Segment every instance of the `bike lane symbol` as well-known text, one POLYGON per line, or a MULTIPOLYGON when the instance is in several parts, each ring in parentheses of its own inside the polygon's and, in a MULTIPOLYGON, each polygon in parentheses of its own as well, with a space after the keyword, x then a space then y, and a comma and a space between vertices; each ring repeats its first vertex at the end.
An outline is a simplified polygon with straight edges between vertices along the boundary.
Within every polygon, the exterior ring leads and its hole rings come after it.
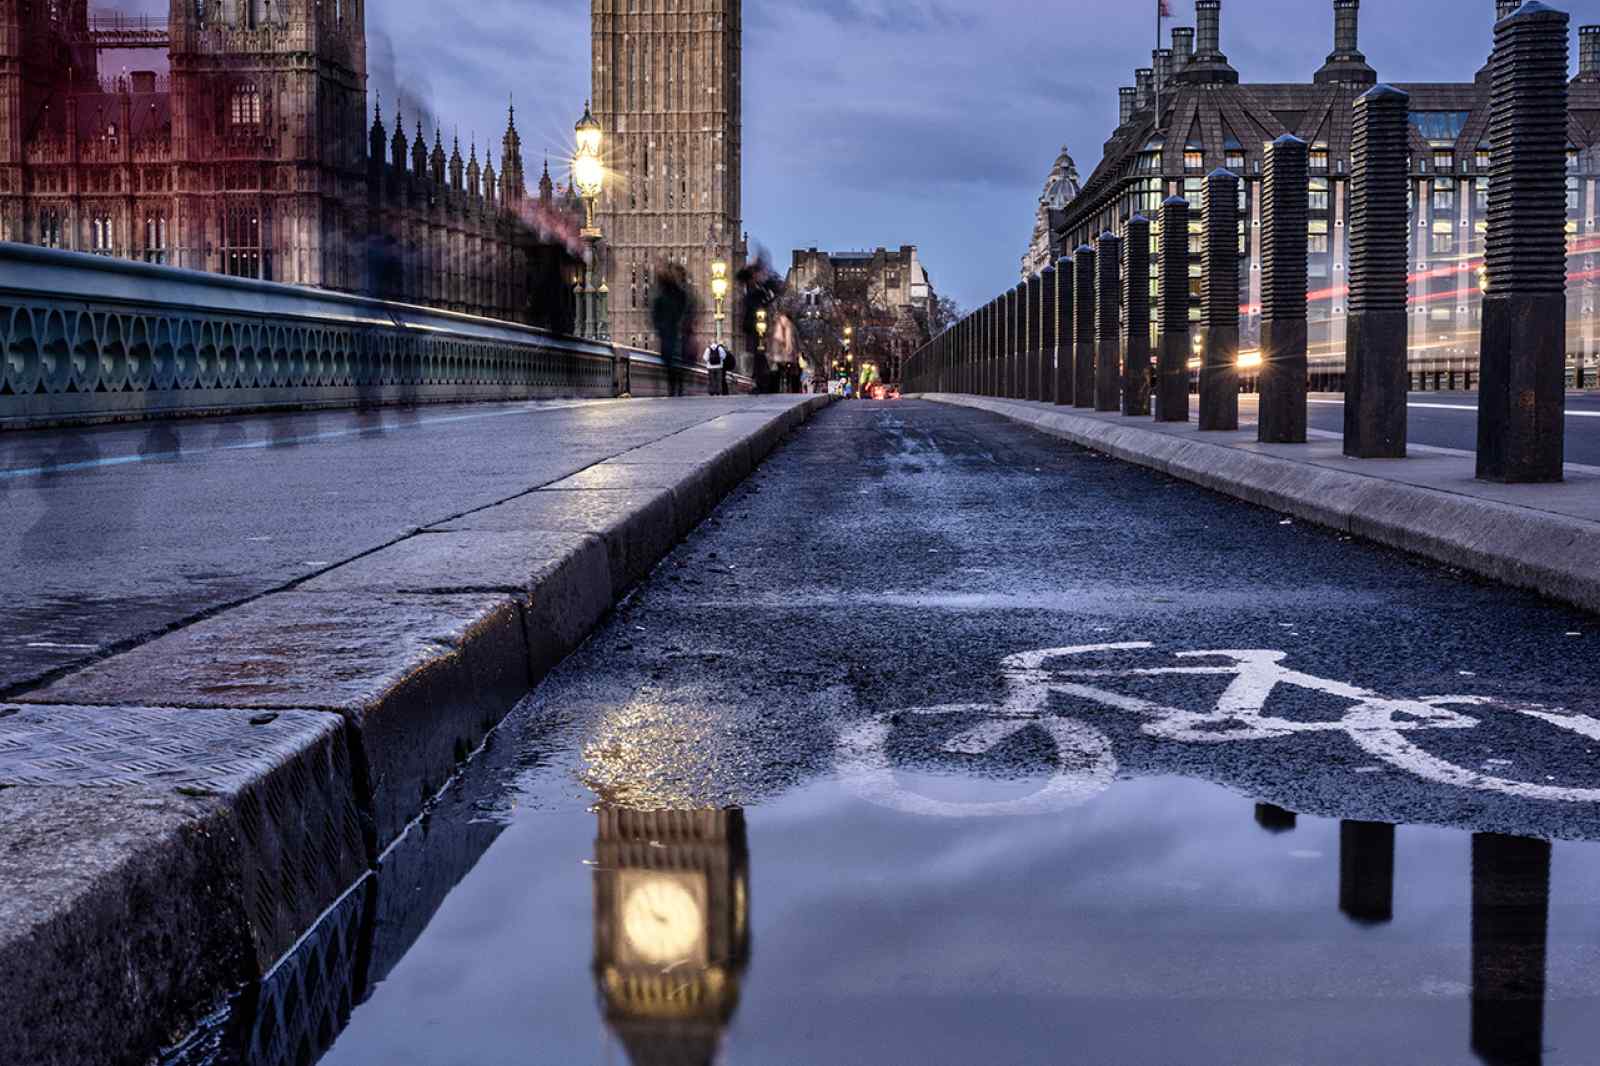
POLYGON ((1121 657, 1157 652, 1152 643, 1138 642, 1045 649, 1014 654, 1001 662, 1005 693, 1001 704, 958 704, 908 709, 898 713, 930 717, 981 716, 983 720, 950 738, 940 748, 945 754, 981 756, 1025 729, 1038 728, 1053 740, 1057 768, 1042 787, 1029 795, 1011 800, 969 803, 931 798, 906 788, 896 774, 887 749, 896 714, 877 715, 842 729, 837 740, 836 757, 842 783, 861 798, 902 812, 943 817, 985 817, 1047 813, 1080 805, 1108 789, 1119 769, 1109 737, 1089 723, 1051 711, 1052 693, 1099 708, 1140 717, 1145 735, 1186 744, 1238 743, 1315 732, 1343 732, 1361 750, 1394 768, 1432 783, 1534 800, 1578 803, 1600 801, 1600 789, 1516 781, 1461 767, 1429 752, 1410 737, 1429 730, 1472 730, 1490 714, 1519 714, 1594 741, 1600 741, 1600 720, 1558 708, 1510 704, 1475 695, 1387 696, 1351 683, 1319 677, 1284 666, 1288 653, 1275 650, 1198 650, 1173 653, 1171 665, 1073 669, 1073 660, 1110 655, 1121 657), (1109 680, 1209 675, 1232 676, 1214 707, 1195 711, 1101 688, 1109 680), (1296 721, 1266 714, 1267 701, 1280 686, 1305 689, 1348 702, 1338 720, 1296 721))

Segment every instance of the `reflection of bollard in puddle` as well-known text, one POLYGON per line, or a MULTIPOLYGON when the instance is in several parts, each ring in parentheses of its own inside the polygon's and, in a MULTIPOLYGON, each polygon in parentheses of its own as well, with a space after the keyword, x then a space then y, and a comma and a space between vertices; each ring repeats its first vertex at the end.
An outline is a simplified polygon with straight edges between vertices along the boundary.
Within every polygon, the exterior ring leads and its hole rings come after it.
POLYGON ((1471 1048, 1490 1066, 1538 1064, 1542 1059, 1551 848, 1547 841, 1490 834, 1476 834, 1472 843, 1472 983, 1471 1048))
POLYGON ((1359 925, 1378 925, 1392 921, 1395 842, 1395 828, 1392 824, 1344 820, 1340 825, 1340 911, 1359 925))

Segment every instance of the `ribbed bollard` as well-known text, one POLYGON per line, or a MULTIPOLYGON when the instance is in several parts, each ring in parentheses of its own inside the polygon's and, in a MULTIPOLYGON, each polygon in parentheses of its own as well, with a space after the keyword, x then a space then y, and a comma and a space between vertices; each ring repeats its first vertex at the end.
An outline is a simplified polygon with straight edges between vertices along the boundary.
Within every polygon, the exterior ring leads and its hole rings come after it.
POLYGON ((990 397, 998 397, 999 361, 997 329, 997 301, 991 300, 985 307, 983 332, 985 375, 983 395, 990 397))
POLYGON ((1260 409, 1258 439, 1265 443, 1305 443, 1307 436, 1308 143, 1288 134, 1269 145, 1264 166, 1261 217, 1262 362, 1258 388, 1260 409))
POLYGON ((1477 832, 1471 843, 1471 944, 1470 1047, 1484 1064, 1542 1064, 1549 940, 1552 845, 1549 841, 1477 832))
POLYGON ((1202 309, 1205 331, 1204 355, 1201 371, 1199 429, 1204 430, 1234 430, 1238 428, 1238 374, 1237 365, 1239 334, 1238 178, 1227 169, 1218 168, 1205 179, 1205 225, 1202 309))
POLYGON ((1127 223, 1123 252, 1123 302, 1126 320, 1123 339, 1122 412, 1124 416, 1148 416, 1151 404, 1150 274, 1150 222, 1141 215, 1136 215, 1127 223))
POLYGON ((1407 454, 1407 322, 1409 94, 1388 85, 1378 85, 1355 101, 1350 192, 1349 316, 1347 326, 1344 422, 1344 454, 1358 458, 1401 458, 1407 454))
POLYGON ((1017 287, 1006 290, 1005 301, 1005 395, 1005 399, 1015 400, 1022 396, 1022 315, 1017 306, 1022 303, 1017 287))
POLYGON ((1046 388, 1046 377, 1042 364, 1044 345, 1043 304, 1043 283, 1040 274, 1033 274, 1027 282, 1028 306, 1030 371, 1030 400, 1037 401, 1044 399, 1046 388))
POLYGON ((1174 195, 1162 204, 1158 269, 1159 277, 1159 334, 1157 354, 1157 381, 1153 412, 1156 422, 1188 422, 1190 407, 1190 372, 1188 366, 1190 355, 1190 261, 1189 242, 1190 208, 1186 199, 1174 195))
POLYGON ((1038 283, 1037 274, 1026 279, 1019 290, 1024 341, 1022 348, 1024 359, 1024 381, 1023 398, 1030 401, 1037 400, 1039 388, 1038 381, 1038 322, 1037 315, 1038 283))
POLYGON ((1059 325, 1057 287, 1058 270, 1053 266, 1048 266, 1040 273, 1040 369, 1041 381, 1040 402, 1054 403, 1056 398, 1056 356, 1059 325))
POLYGON ((1568 14, 1533 0, 1496 24, 1491 73, 1491 112, 1489 138, 1493 151, 1486 244, 1487 287, 1483 307, 1478 435, 1477 477, 1493 482, 1560 482, 1564 468, 1566 281, 1566 150, 1568 130, 1568 14))
POLYGON ((1095 399, 1095 318, 1096 258, 1094 250, 1085 243, 1077 249, 1074 259, 1075 318, 1074 371, 1074 392, 1073 403, 1075 407, 1093 408, 1095 399))
POLYGON ((1075 401, 1075 357, 1076 321, 1074 313, 1075 303, 1075 261, 1070 257, 1061 257, 1056 264, 1057 290, 1057 355, 1054 402, 1058 406, 1071 406, 1075 401))
POLYGON ((1095 410, 1101 412, 1117 412, 1120 408, 1121 376, 1121 300, 1122 292, 1120 274, 1122 251, 1122 240, 1108 231, 1101 234, 1097 243, 1095 338, 1095 410))

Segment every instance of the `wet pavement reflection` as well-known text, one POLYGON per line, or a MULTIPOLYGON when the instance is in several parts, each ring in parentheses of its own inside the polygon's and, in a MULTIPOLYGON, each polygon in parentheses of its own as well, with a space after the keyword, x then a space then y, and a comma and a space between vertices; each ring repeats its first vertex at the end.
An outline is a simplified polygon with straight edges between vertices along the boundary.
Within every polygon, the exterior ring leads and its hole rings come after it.
POLYGON ((1096 1066, 1593 1066, 1600 1058, 1600 736, 1583 650, 1593 619, 1475 583, 961 413, 844 404, 814 421, 672 556, 596 636, 532 695, 294 955, 170 1058, 173 1066, 609 1064, 1092 1064, 1096 1066))

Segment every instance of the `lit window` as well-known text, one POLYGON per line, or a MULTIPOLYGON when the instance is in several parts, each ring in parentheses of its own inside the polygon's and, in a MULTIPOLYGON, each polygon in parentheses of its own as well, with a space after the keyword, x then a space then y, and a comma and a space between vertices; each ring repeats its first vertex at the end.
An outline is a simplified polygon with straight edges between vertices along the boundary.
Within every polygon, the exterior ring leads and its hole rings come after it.
POLYGON ((1309 220, 1308 225, 1308 252, 1312 254, 1326 254, 1329 250, 1329 227, 1326 219, 1320 220, 1309 220))
POLYGON ((235 87, 232 94, 229 115, 229 125, 235 128, 260 127, 262 114, 260 93, 254 83, 244 83, 235 87))
POLYGON ((1329 210, 1330 200, 1329 191, 1330 187, 1328 178, 1314 178, 1309 181, 1308 190, 1308 210, 1315 212, 1325 211, 1329 210))
POLYGON ((1204 158, 1203 151, 1191 148, 1184 151, 1184 166, 1186 171, 1199 171, 1204 169, 1204 158))

